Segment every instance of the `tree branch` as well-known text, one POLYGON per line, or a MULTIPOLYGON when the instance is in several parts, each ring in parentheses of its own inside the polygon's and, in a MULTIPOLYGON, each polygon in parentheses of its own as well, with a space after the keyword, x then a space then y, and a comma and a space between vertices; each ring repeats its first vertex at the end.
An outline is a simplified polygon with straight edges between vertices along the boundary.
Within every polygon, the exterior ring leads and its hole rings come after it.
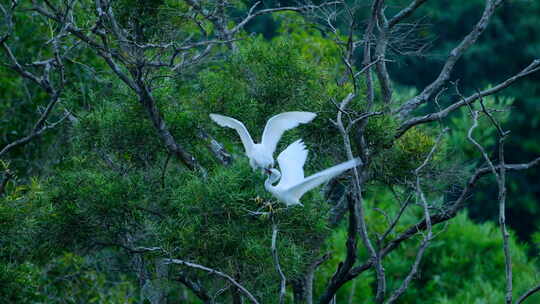
POLYGON ((381 90, 383 101, 386 105, 387 104, 391 103, 393 90, 391 81, 389 73, 386 66, 386 59, 385 61, 386 52, 389 41, 389 36, 391 33, 391 28, 384 14, 381 0, 381 4, 378 9, 377 16, 377 22, 379 26, 379 34, 376 40, 375 49, 375 54, 374 54, 376 58, 381 58, 382 60, 378 61, 376 67, 375 71, 378 79, 381 90))
MULTIPOLYGON (((278 230, 277 226, 274 222, 272 225, 272 235, 271 250, 274 262, 274 265, 280 277, 279 304, 284 304, 285 302, 286 288, 286 278, 281 268, 279 261, 279 257, 276 246, 278 230)), ((272 220, 273 222, 273 214, 271 214, 272 220)))
MULTIPOLYGON (((488 166, 477 169, 475 172, 469 179, 457 200, 453 202, 448 209, 436 214, 430 216, 432 226, 449 220, 455 217, 465 206, 464 202, 468 198, 470 193, 475 186, 477 181, 482 177, 488 174, 492 173, 492 168, 488 166)), ((398 247, 402 242, 407 240, 417 233, 426 229, 427 225, 425 218, 424 220, 410 226, 406 229, 397 237, 388 243, 382 251, 380 256, 383 258, 398 247)), ((504 164, 506 171, 521 171, 540 165, 540 157, 538 157, 529 162, 517 164, 504 164)), ((374 266, 374 260, 369 260, 363 264, 355 267, 351 271, 348 280, 352 279, 374 266)), ((494 168, 499 170, 499 164, 494 168)))
MULTIPOLYGON (((100 43, 90 37, 72 23, 68 23, 65 27, 67 31, 96 51, 105 61, 114 73, 131 89, 137 94, 140 103, 143 105, 159 136, 164 145, 169 151, 173 155, 191 170, 201 168, 193 155, 192 155, 181 145, 176 140, 170 131, 157 106, 148 83, 144 76, 143 69, 146 65, 140 63, 146 61, 139 57, 142 56, 141 48, 136 47, 128 53, 132 55, 138 60, 138 64, 134 64, 119 55, 120 52, 113 50, 109 47, 109 35, 117 39, 121 47, 125 44, 127 40, 125 30, 120 28, 110 7, 106 7, 108 3, 96 0, 96 13, 98 21, 93 28, 93 32, 100 37, 102 43, 100 43), (112 29, 107 28, 102 20, 105 18, 112 24, 112 29), (131 73, 131 76, 124 72, 123 68, 131 73)), ((58 9, 54 9, 52 13, 43 8, 34 1, 34 10, 51 20, 61 24, 63 23, 62 15, 58 9)), ((128 47, 123 49, 129 51, 128 47)))
POLYGON ((524 301, 529 297, 535 293, 539 291, 540 291, 540 284, 532 288, 523 294, 516 302, 516 304, 520 304, 524 301))
POLYGON ((469 130, 467 135, 470 142, 474 144, 484 158, 496 179, 499 192, 498 194, 499 206, 499 222, 503 243, 503 250, 505 258, 505 271, 506 291, 505 300, 506 304, 512 304, 512 264, 509 243, 509 234, 506 227, 505 216, 506 188, 506 171, 504 157, 504 142, 507 134, 501 129, 499 124, 494 119, 486 110, 482 102, 481 102, 484 113, 489 117, 491 122, 496 126, 499 133, 499 169, 498 172, 485 150, 472 136, 473 131, 478 125, 478 111, 474 111, 470 108, 473 119, 473 124, 469 130))
MULTIPOLYGON (((10 143, 5 146, 0 151, 0 157, 1 157, 12 149, 18 146, 22 146, 28 143, 37 137, 41 135, 46 131, 55 127, 62 122, 63 122, 67 115, 62 117, 62 118, 55 122, 51 124, 40 126, 37 122, 34 127, 27 136, 21 138, 10 143)), ((59 98, 58 96, 54 96, 49 102, 48 107, 52 108, 59 98)), ((48 117, 49 113, 45 112, 41 114, 41 115, 38 121, 44 121, 48 117)))
POLYGON ((221 277, 227 280, 242 292, 251 302, 255 304, 259 304, 256 298, 244 287, 230 276, 224 273, 205 266, 193 263, 178 259, 164 259, 165 263, 172 264, 176 264, 185 266, 204 271, 221 277))
POLYGON ((400 125, 395 136, 397 138, 401 137, 407 130, 417 125, 434 121, 444 118, 454 111, 461 107, 472 103, 483 97, 494 94, 508 87, 521 78, 527 76, 540 70, 540 59, 536 59, 524 69, 517 74, 509 78, 493 87, 480 92, 478 92, 466 98, 463 98, 459 101, 454 103, 443 110, 425 115, 412 118, 406 121, 400 125))
POLYGON ((200 283, 196 282, 189 278, 185 275, 181 274, 179 274, 175 279, 182 283, 185 286, 190 290, 201 300, 205 303, 214 303, 211 296, 208 293, 202 286, 200 283))
POLYGON ((295 6, 280 7, 265 9, 260 10, 255 12, 256 7, 262 2, 258 1, 252 6, 248 12, 248 15, 241 21, 236 24, 232 29, 228 30, 228 33, 232 35, 236 34, 239 30, 243 28, 246 24, 254 18, 261 15, 274 13, 276 12, 289 11, 300 12, 317 9, 327 6, 332 5, 342 4, 342 1, 332 1, 323 3, 319 5, 308 5, 293 7, 295 6))
POLYGON ((429 212, 429 208, 424 193, 421 188, 420 177, 420 171, 425 168, 431 159, 441 140, 443 135, 447 132, 448 129, 444 129, 438 137, 435 143, 422 164, 414 171, 416 178, 416 189, 418 200, 420 200, 424 210, 424 219, 426 223, 427 234, 425 235, 417 253, 414 263, 410 271, 400 286, 390 297, 386 303, 389 304, 394 303, 406 290, 417 272, 424 253, 432 238, 432 230, 431 217, 429 212))
MULTIPOLYGON (((53 46, 53 57, 47 60, 42 60, 31 64, 41 70, 41 75, 39 76, 27 70, 19 62, 6 42, 8 36, 2 39, 1 46, 11 63, 10 68, 16 72, 22 77, 28 79, 41 87, 49 96, 49 101, 45 109, 36 122, 30 131, 26 136, 9 143, 0 150, 0 157, 15 147, 24 145, 31 141, 42 134, 49 129, 53 128, 63 121, 66 117, 66 115, 56 122, 46 125, 47 120, 60 99, 60 95, 63 90, 66 81, 64 75, 64 66, 63 62, 65 55, 60 54, 59 40, 63 35, 62 31, 50 39, 53 46), (50 79, 50 74, 52 69, 58 73, 60 81, 55 88, 50 79)), ((5 11, 11 27, 13 26, 12 14, 5 11)))
POLYGON ((351 199, 348 199, 349 218, 348 235, 346 243, 346 248, 347 248, 345 260, 339 263, 337 270, 327 285, 326 289, 318 302, 321 304, 325 304, 330 302, 339 289, 345 282, 350 269, 352 268, 356 260, 357 254, 357 242, 358 220, 357 210, 355 200, 351 199))
POLYGON ((330 252, 326 253, 322 256, 311 263, 308 267, 307 271, 305 275, 305 285, 306 303, 309 304, 313 304, 313 287, 314 275, 317 268, 332 257, 330 252))
POLYGON ((407 7, 403 9, 388 21, 388 27, 391 28, 398 24, 400 22, 404 19, 407 18, 414 13, 415 10, 423 4, 429 0, 413 0, 407 7))
POLYGON ((477 40, 486 28, 495 10, 504 0, 486 0, 485 8, 480 19, 468 35, 466 35, 463 39, 450 53, 437 79, 427 86, 420 94, 405 102, 396 112, 401 117, 406 117, 409 113, 428 100, 439 91, 449 78, 454 67, 457 62, 461 57, 477 40))

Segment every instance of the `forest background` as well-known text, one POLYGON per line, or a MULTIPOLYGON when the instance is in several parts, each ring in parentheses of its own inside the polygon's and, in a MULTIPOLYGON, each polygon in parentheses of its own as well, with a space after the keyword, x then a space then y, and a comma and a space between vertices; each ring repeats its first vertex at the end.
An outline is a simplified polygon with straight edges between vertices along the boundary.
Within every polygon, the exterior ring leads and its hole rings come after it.
MULTIPOLYGON (((220 113, 241 119, 255 135, 270 116, 283 111, 304 110, 319 113, 316 121, 286 134, 280 149, 301 136, 311 149, 306 170, 311 173, 345 160, 339 130, 333 125, 338 101, 347 97, 343 88, 360 87, 351 111, 363 114, 366 86, 360 79, 347 84, 343 48, 322 24, 320 16, 328 16, 329 8, 295 12, 279 12, 253 17, 232 37, 218 37, 216 25, 189 23, 176 13, 188 11, 190 0, 111 1, 119 24, 141 34, 140 44, 152 43, 156 37, 174 40, 197 36, 201 26, 220 42, 200 60, 190 53, 173 78, 150 74, 155 104, 176 140, 198 160, 191 164, 158 137, 159 127, 138 95, 110 69, 105 55, 69 37, 54 19, 30 10, 32 3, 3 2, 2 40, 3 50, 0 71, 0 150, 2 177, 0 204, 0 297, 14 303, 239 303, 249 298, 232 282, 190 267, 157 263, 162 258, 186 260, 227 273, 253 293, 261 303, 277 303, 281 279, 270 248, 273 221, 279 221, 278 252, 287 283, 285 301, 302 303, 312 297, 323 303, 333 277, 349 255, 347 208, 336 208, 353 184, 349 175, 306 197, 305 208, 291 208, 273 218, 249 216, 249 211, 261 207, 259 199, 272 200, 262 187, 265 178, 250 170, 235 132, 215 126, 208 118, 208 113, 220 113), (29 65, 24 68, 37 74, 52 68, 52 82, 37 84, 14 68, 11 52, 23 64, 63 55, 61 65, 29 65), (305 271, 318 260, 311 295, 305 296, 305 271), (44 121, 39 122, 57 92, 59 98, 44 121), (28 141, 10 148, 10 144, 35 133, 28 141)), ((369 168, 374 173, 365 186, 366 220, 370 237, 377 238, 386 231, 382 224, 399 213, 404 201, 414 200, 414 172, 435 146, 437 150, 423 184, 433 210, 444 210, 446 201, 455 200, 463 187, 464 176, 483 162, 482 154, 466 139, 473 120, 465 107, 436 125, 413 128, 393 148, 388 147, 398 122, 386 115, 370 117, 364 128, 374 156, 369 168)), ((397 303, 503 303, 505 299, 505 257, 499 227, 498 183, 491 177, 480 180, 465 209, 437 230, 408 286, 397 303)), ((494 86, 522 70, 540 56, 540 1, 515 0, 505 1, 497 8, 484 32, 456 63, 446 89, 447 95, 416 110, 419 116, 450 104, 461 94, 467 96, 494 86)), ((393 100, 409 100, 434 80, 452 49, 472 30, 489 0, 462 1, 422 1, 410 21, 391 41, 386 63, 393 82, 393 100)), ((506 215, 514 268, 514 299, 539 283, 540 267, 537 257, 540 249, 540 172, 533 168, 508 174, 506 215)), ((540 73, 531 73, 497 94, 483 99, 504 130, 511 131, 505 143, 506 163, 525 163, 540 156, 540 73)), ((409 272, 423 239, 421 232, 412 242, 403 244, 384 261, 388 302, 409 272)), ((379 303, 378 271, 370 269, 341 285, 333 299, 338 303, 379 303)), ((498 149, 497 130, 486 117, 475 135, 496 162, 498 149)), ((423 217, 421 203, 409 208, 388 237, 397 236, 423 217)), ((94 1, 80 1, 74 8, 76 22, 90 27, 95 20, 94 1)), ((232 1, 225 13, 233 20, 249 15, 255 1, 232 1)), ((370 1, 357 1, 356 16, 362 33, 372 5, 370 1)), ((300 5, 295 1, 264 1, 257 9, 300 5)), ((334 20, 338 37, 347 38, 347 18, 334 20)), ((410 1, 396 1, 384 9, 389 16, 406 6, 410 1)), ((361 70, 363 51, 352 52, 356 69, 361 70)), ((370 256, 366 248, 356 250, 360 264, 370 256)), ((384 99, 384 93, 376 84, 375 99, 384 99)), ((33 3, 52 13, 47 1, 33 3)), ((71 1, 51 1, 57 8, 71 1)), ((203 53, 206 43, 192 48, 203 53)), ((525 303, 540 301, 534 294, 525 303)))

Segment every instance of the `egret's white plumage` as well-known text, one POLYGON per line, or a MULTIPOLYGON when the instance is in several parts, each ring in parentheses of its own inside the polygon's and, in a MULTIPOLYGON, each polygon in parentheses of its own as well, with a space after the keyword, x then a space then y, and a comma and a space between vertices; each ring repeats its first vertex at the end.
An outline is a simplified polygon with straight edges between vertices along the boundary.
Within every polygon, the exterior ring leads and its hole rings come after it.
POLYGON ((264 129, 262 137, 261 143, 254 143, 252 138, 243 123, 233 118, 217 114, 210 114, 210 118, 220 126, 232 128, 236 130, 239 135, 245 149, 246 154, 250 160, 250 164, 253 169, 259 168, 266 169, 274 166, 274 160, 273 155, 280 139, 285 131, 296 127, 300 124, 304 124, 309 122, 315 118, 316 114, 309 112, 285 112, 274 116, 269 119, 264 129))
POLYGON ((288 206, 295 205, 302 205, 300 198, 307 192, 329 180, 339 175, 345 171, 361 164, 361 160, 357 158, 329 168, 305 178, 303 169, 308 153, 302 140, 297 140, 280 153, 278 157, 278 163, 282 173, 275 169, 267 169, 270 174, 265 183, 265 188, 276 198, 284 203, 288 206), (277 180, 281 180, 276 186, 272 186, 277 180))

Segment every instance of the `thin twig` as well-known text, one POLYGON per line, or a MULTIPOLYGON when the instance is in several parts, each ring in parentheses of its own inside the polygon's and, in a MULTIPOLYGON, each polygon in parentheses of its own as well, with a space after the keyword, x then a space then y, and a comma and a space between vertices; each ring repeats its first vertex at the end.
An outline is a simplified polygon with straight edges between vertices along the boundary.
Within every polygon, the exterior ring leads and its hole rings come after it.
POLYGON ((438 137, 432 148, 423 162, 414 172, 416 179, 416 186, 417 198, 422 204, 424 211, 424 218, 426 222, 426 228, 427 232, 420 246, 416 256, 415 261, 410 271, 400 286, 390 297, 386 303, 389 304, 394 303, 403 294, 418 271, 419 265, 423 257, 424 253, 432 238, 432 228, 431 217, 429 211, 429 207, 423 191, 422 190, 420 180, 420 171, 426 167, 432 158, 437 148, 441 141, 442 137, 449 129, 444 129, 438 137))
POLYGON ((242 292, 251 302, 255 304, 259 304, 256 298, 248 290, 229 275, 214 269, 198 264, 190 262, 185 261, 180 259, 164 259, 165 263, 170 264, 176 264, 185 266, 204 271, 221 277, 227 280, 242 292))
POLYGON ((277 240, 278 230, 277 224, 274 221, 274 216, 275 215, 271 214, 272 222, 272 235, 271 250, 274 262, 274 265, 280 277, 280 282, 279 303, 281 304, 285 303, 286 287, 286 278, 281 268, 279 261, 279 257, 276 244, 277 240))
POLYGON ((313 304, 313 284, 315 272, 318 267, 331 258, 331 254, 332 253, 328 252, 322 256, 314 261, 309 265, 305 275, 305 286, 306 304, 313 304))
POLYGON ((428 100, 441 89, 444 84, 450 77, 451 73, 457 62, 461 57, 471 46, 475 44, 477 40, 487 27, 491 18, 497 7, 501 4, 503 0, 486 0, 485 7, 482 16, 472 29, 461 41, 455 48, 451 50, 446 61, 443 66, 437 78, 422 91, 421 93, 405 102, 396 112, 400 117, 406 117, 409 113, 428 100))
POLYGON ((536 286, 527 291, 520 297, 518 299, 516 302, 516 304, 520 304, 535 293, 539 291, 540 291, 540 284, 536 286))
POLYGON ((462 106, 468 105, 486 96, 492 95, 508 87, 518 80, 540 70, 540 59, 536 59, 529 64, 528 66, 518 73, 493 87, 474 94, 465 98, 461 98, 460 101, 454 103, 442 110, 422 116, 414 117, 406 121, 400 125, 395 136, 397 138, 401 137, 407 130, 417 125, 434 121, 444 118, 462 106))
POLYGON ((505 259, 505 275, 506 287, 505 302, 508 304, 512 304, 512 264, 509 241, 509 234, 506 227, 505 213, 506 193, 506 171, 504 157, 504 143, 507 133, 503 131, 499 124, 495 120, 485 109, 482 102, 481 102, 484 113, 486 113, 499 132, 499 165, 499 170, 495 167, 490 158, 482 146, 472 137, 472 133, 478 125, 478 112, 471 109, 471 113, 473 117, 473 124, 469 130, 468 134, 468 138, 477 148, 481 153, 483 157, 490 167, 492 172, 496 179, 499 192, 498 191, 499 209, 499 222, 503 243, 503 248, 505 259))
MULTIPOLYGON (((465 203, 471 192, 480 178, 492 173, 492 168, 488 166, 477 169, 471 176, 457 199, 451 203, 448 209, 436 214, 430 216, 431 224, 433 225, 446 222, 454 217, 466 206, 465 203)), ((388 243, 381 253, 381 257, 384 257, 397 248, 403 242, 409 239, 421 231, 425 230, 428 227, 425 219, 408 227, 398 236, 388 243)), ((505 169, 509 171, 520 171, 529 169, 540 165, 540 157, 538 157, 526 163, 512 164, 505 164, 505 169)), ((363 264, 353 268, 350 273, 349 280, 353 279, 365 271, 368 270, 374 266, 374 260, 369 260, 363 264)), ((501 166, 496 166, 495 169, 499 170, 501 166)))

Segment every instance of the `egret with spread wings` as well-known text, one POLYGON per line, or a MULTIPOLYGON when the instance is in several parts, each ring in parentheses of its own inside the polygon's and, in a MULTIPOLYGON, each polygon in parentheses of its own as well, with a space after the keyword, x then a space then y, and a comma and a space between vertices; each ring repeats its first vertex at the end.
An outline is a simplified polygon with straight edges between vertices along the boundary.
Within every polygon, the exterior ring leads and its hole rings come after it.
POLYGON ((307 158, 308 153, 302 140, 297 140, 280 153, 277 159, 281 172, 275 169, 265 169, 269 175, 265 182, 265 187, 271 194, 288 207, 294 205, 299 205, 303 206, 300 199, 305 193, 348 170, 361 164, 361 160, 358 158, 353 159, 338 165, 334 166, 305 178, 303 167, 307 158), (281 180, 276 186, 272 186, 277 180, 281 180))
POLYGON ((296 127, 300 124, 308 123, 314 119, 317 114, 309 112, 285 112, 274 116, 268 120, 263 132, 261 143, 254 143, 249 133, 243 123, 233 118, 217 114, 209 114, 212 120, 221 126, 235 129, 239 135, 245 149, 245 152, 249 159, 251 167, 255 170, 257 168, 267 169, 274 166, 274 160, 273 155, 276 149, 278 143, 284 132, 288 130, 296 127))

